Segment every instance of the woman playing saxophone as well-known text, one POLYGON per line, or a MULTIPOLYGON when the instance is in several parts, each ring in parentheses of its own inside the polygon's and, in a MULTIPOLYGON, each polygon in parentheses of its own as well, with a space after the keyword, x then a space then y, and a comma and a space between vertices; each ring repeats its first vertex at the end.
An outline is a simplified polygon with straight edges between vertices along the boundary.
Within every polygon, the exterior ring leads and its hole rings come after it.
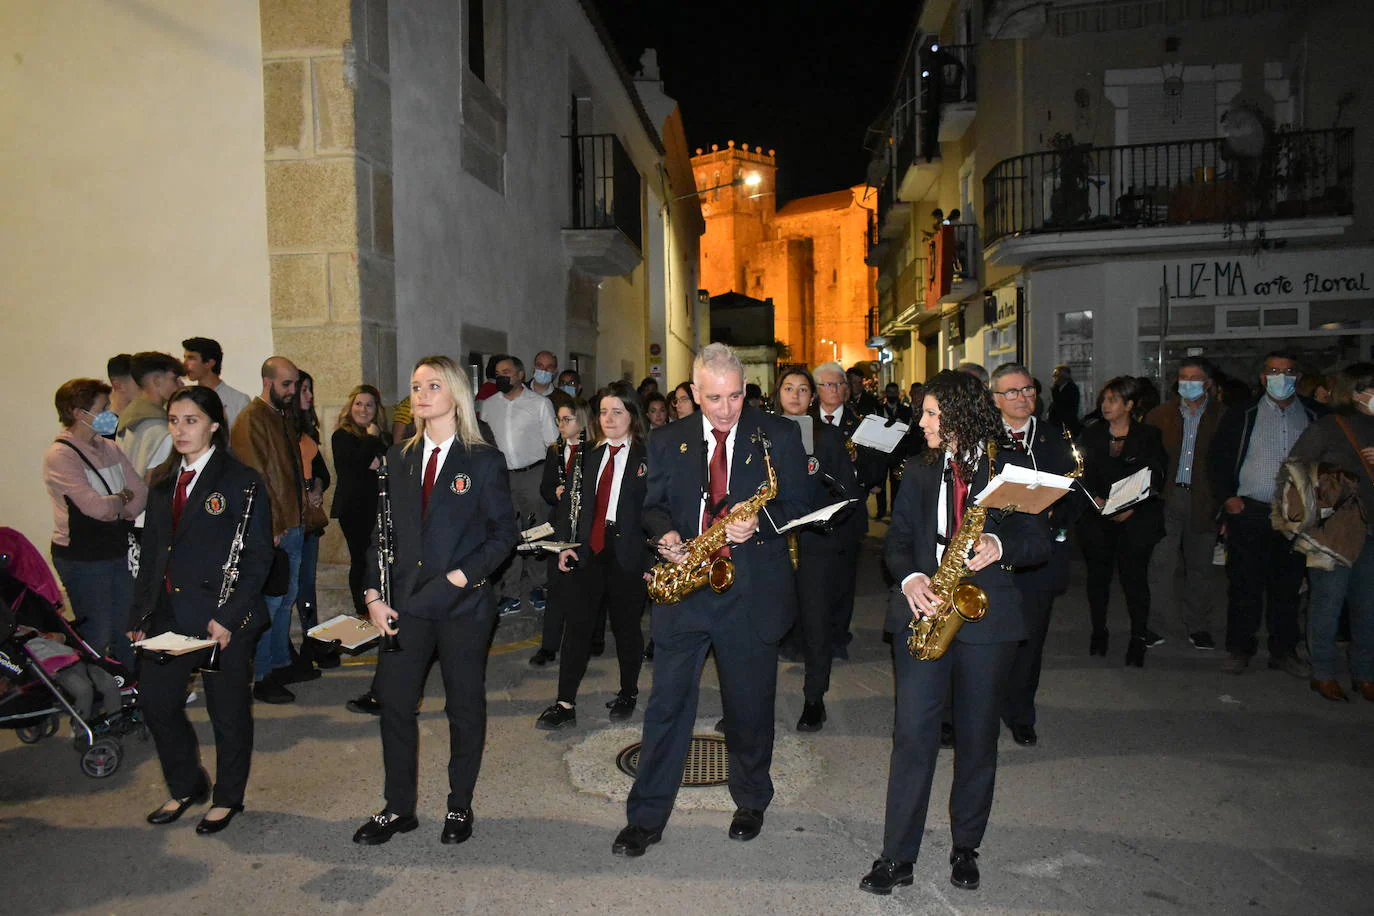
POLYGON ((991 808, 996 767, 1002 685, 1018 643, 1026 635, 1011 568, 1045 561, 1049 551, 1049 534, 1043 519, 1025 514, 974 511, 974 499, 1003 464, 1024 461, 1024 452, 996 451, 994 443, 1001 435, 1001 420, 988 391, 977 378, 964 372, 942 371, 928 382, 918 418, 928 449, 906 464, 885 546, 885 561, 900 586, 889 606, 886 629, 895 635, 896 717, 887 798, 883 852, 859 887, 879 895, 913 882, 913 865, 919 854, 940 740, 940 727, 947 694, 951 697, 956 750, 949 810, 953 843, 951 882, 962 889, 975 889, 980 881, 976 860, 991 808), (905 638, 914 617, 932 623, 946 613, 960 579, 980 588, 988 604, 983 617, 962 625, 944 653, 925 661, 908 652, 905 638))

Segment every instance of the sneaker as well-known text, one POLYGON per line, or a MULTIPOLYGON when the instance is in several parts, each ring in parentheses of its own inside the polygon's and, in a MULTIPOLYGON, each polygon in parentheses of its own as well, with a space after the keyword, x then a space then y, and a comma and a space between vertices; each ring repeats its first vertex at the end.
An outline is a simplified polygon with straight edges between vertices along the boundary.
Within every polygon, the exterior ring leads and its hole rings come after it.
POLYGON ((1217 647, 1211 634, 1206 631, 1197 631, 1189 635, 1189 641, 1194 648, 1200 650, 1213 650, 1217 647))
POLYGON ((1155 647, 1165 643, 1165 638, 1153 631, 1147 628, 1145 637, 1146 647, 1155 647))
POLYGON ((1221 665, 1222 672, 1235 675, 1239 675, 1245 673, 1249 666, 1250 658, 1247 656, 1230 653, 1221 665))
POLYGON ((541 586, 531 591, 529 598, 531 605, 534 610, 541 612, 545 611, 547 594, 546 588, 541 586))
POLYGON ((503 617, 508 616, 519 612, 522 607, 522 603, 519 598, 511 597, 503 597, 498 604, 498 616, 503 617))
POLYGON ((576 713, 575 708, 555 703, 544 710, 536 721, 535 727, 542 730, 558 730, 576 726, 576 713))
POLYGON ((1271 656, 1268 661, 1268 668, 1272 670, 1278 670, 1297 678, 1309 679, 1311 675, 1311 666, 1290 653, 1277 657, 1271 656))

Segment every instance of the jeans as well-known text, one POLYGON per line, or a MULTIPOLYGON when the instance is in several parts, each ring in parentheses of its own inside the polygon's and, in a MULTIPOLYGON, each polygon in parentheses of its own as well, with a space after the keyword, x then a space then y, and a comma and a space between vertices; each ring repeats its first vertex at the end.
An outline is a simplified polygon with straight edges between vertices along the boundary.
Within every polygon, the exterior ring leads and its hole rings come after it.
POLYGON ((297 593, 303 549, 304 529, 298 526, 286 530, 277 545, 288 554, 290 562, 290 570, 286 595, 265 598, 271 623, 270 628, 263 633, 257 645, 254 666, 254 679, 260 681, 275 670, 291 665, 290 644, 291 611, 297 593))
POLYGON ((1354 681, 1374 681, 1374 537, 1367 537, 1362 550, 1350 569, 1339 565, 1333 570, 1309 569, 1310 599, 1307 635, 1314 681, 1336 679, 1337 651, 1334 644, 1338 622, 1343 604, 1349 601, 1351 638, 1353 645, 1351 655, 1351 676, 1354 681))
POLYGON ((134 653, 127 636, 129 611, 132 603, 134 583, 124 556, 107 560, 74 560, 53 556, 53 562, 65 588, 72 613, 80 623, 80 634, 99 653, 110 654, 132 672, 134 665, 134 653))

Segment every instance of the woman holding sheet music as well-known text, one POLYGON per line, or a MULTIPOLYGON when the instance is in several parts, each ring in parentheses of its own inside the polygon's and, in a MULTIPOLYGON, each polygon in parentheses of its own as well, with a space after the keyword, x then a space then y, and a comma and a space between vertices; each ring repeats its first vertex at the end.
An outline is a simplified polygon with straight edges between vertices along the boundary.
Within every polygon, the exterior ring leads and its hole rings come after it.
POLYGON ((1080 536, 1087 567, 1087 588, 1092 625, 1090 655, 1106 655, 1108 647, 1107 611, 1113 568, 1118 574, 1125 596, 1132 629, 1124 664, 1143 667, 1150 607, 1148 572, 1152 550, 1164 534, 1163 506, 1157 495, 1163 481, 1167 458, 1159 429, 1134 419, 1141 392, 1137 380, 1125 375, 1106 382, 1098 398, 1103 421, 1084 428, 1079 441, 1084 463, 1083 486, 1096 502, 1099 512, 1085 512, 1080 522, 1080 536), (1147 468, 1151 471, 1151 496, 1115 514, 1103 516, 1100 511, 1114 483, 1147 468))
MULTIPOLYGON (((142 538, 141 563, 131 615, 130 636, 134 639, 170 632, 217 642, 218 670, 203 674, 203 688, 216 743, 216 777, 213 788, 213 806, 196 829, 201 834, 220 832, 242 809, 253 744, 251 681, 254 643, 268 619, 262 593, 273 559, 270 503, 262 477, 229 454, 227 422, 220 399, 211 387, 180 388, 168 402, 168 424, 174 449, 169 459, 153 472, 142 538), (244 527, 233 591, 225 597, 226 565, 244 517, 249 488, 256 487, 248 524, 244 527)), ((204 802, 212 791, 208 777, 200 765, 197 738, 184 710, 187 687, 195 669, 208 660, 206 649, 176 656, 145 653, 140 672, 140 694, 171 799, 146 817, 150 824, 163 825, 176 821, 190 806, 204 802)))

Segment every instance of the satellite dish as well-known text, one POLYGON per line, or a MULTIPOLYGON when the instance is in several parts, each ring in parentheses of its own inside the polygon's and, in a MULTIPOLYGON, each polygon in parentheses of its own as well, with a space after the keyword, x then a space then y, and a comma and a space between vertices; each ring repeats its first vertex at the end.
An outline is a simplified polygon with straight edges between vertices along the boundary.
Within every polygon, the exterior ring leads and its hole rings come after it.
POLYGON ((1227 158, 1250 159, 1257 159, 1263 154, 1267 139, 1268 130, 1266 124, 1259 114, 1249 108, 1236 107, 1230 109, 1223 114, 1221 121, 1224 140, 1223 153, 1227 158))

